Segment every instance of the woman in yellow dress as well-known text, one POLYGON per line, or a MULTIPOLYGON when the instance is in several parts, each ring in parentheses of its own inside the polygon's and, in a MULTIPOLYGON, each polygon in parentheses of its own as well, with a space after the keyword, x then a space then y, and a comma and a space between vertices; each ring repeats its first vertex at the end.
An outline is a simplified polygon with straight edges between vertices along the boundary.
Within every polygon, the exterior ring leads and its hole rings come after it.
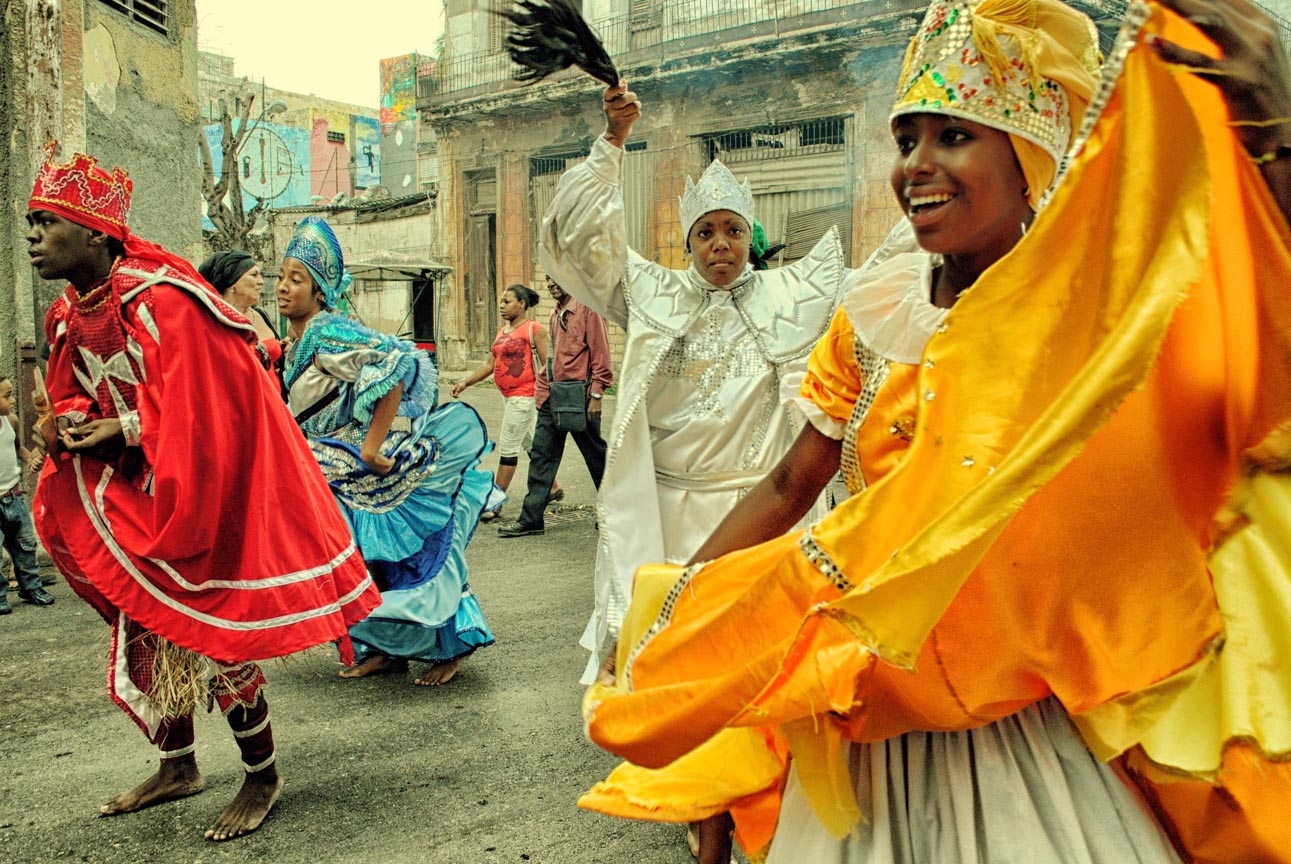
POLYGON ((596 742, 642 766, 666 765, 726 727, 765 726, 786 734, 795 764, 771 852, 771 861, 969 861, 1286 860, 1291 844, 1283 809, 1291 796, 1291 685, 1284 622, 1291 613, 1291 296, 1286 213, 1291 207, 1291 75, 1271 24, 1246 1, 1171 0, 1184 17, 1134 4, 1098 87, 1091 74, 1097 47, 1088 19, 1048 0, 935 2, 908 53, 892 124, 899 156, 892 183, 909 218, 862 272, 813 359, 801 394, 815 419, 780 467, 733 512, 696 559, 760 544, 701 566, 643 568, 619 648, 615 686, 589 693, 589 731, 596 742), (854 496, 809 529, 778 539, 829 462, 842 465, 854 496))

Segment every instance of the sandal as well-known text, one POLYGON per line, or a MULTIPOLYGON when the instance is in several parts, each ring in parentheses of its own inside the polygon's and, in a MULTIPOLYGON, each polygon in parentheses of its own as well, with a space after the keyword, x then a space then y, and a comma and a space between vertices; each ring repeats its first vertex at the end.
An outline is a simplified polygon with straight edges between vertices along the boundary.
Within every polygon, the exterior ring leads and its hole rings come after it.
POLYGON ((501 509, 500 508, 493 510, 484 512, 480 518, 480 522, 487 523, 494 521, 501 517, 501 509))
POLYGON ((547 499, 547 505, 564 500, 565 495, 565 490, 562 488, 550 493, 547 499))

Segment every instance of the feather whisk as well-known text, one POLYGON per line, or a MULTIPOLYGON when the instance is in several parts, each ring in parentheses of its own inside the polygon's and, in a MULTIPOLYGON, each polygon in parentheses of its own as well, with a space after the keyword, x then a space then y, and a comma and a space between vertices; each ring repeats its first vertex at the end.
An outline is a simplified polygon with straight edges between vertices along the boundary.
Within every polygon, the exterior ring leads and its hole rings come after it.
POLYGON ((618 70, 596 34, 587 23, 573 0, 517 0, 509 8, 494 10, 496 14, 510 22, 512 29, 506 40, 508 55, 518 67, 512 75, 515 80, 533 83, 557 72, 575 65, 609 87, 617 86, 620 78, 618 70))

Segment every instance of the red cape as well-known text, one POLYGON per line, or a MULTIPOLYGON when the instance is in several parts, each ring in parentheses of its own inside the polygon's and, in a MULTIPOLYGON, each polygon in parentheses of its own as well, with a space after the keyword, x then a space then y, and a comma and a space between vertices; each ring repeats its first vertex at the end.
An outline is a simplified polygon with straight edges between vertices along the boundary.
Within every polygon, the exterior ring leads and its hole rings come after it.
MULTIPOLYGON (((379 604, 379 595, 313 456, 253 348, 255 337, 249 322, 203 285, 155 261, 129 258, 114 271, 110 303, 120 303, 128 350, 107 367, 114 387, 133 389, 141 430, 142 469, 138 459, 109 461, 63 452, 44 467, 34 504, 37 528, 48 550, 75 590, 111 621, 120 612, 175 644, 225 663, 271 658, 342 638, 348 655, 347 629, 379 604)), ((67 324, 75 314, 71 288, 51 309, 45 323, 51 350, 47 380, 56 413, 80 412, 93 417, 115 414, 86 389, 77 373, 87 370, 82 349, 69 344, 67 324)))

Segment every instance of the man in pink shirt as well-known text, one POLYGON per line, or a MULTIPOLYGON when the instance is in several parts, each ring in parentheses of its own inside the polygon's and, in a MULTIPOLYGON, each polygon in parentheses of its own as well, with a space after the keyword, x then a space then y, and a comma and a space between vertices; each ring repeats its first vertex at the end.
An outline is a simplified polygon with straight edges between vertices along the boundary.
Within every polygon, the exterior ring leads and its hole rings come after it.
POLYGON ((501 538, 544 534, 543 514, 563 455, 567 435, 571 435, 582 454, 595 485, 599 489, 605 466, 607 445, 601 433, 602 397, 613 380, 606 324, 600 316, 566 293, 553 280, 547 278, 548 291, 557 304, 550 317, 551 344, 547 370, 540 370, 535 383, 535 398, 539 410, 531 448, 527 493, 518 519, 498 527, 501 538), (552 382, 574 381, 587 382, 586 429, 569 433, 559 428, 549 400, 549 375, 552 382))

